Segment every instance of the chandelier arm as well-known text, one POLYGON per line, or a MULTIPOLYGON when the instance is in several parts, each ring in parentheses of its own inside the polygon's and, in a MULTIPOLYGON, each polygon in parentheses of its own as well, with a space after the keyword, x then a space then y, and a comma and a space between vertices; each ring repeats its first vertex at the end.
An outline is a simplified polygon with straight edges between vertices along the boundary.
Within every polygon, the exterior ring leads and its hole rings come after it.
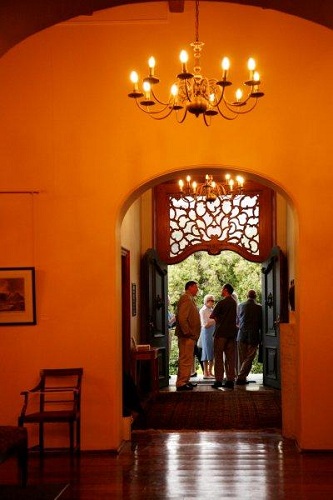
MULTIPOLYGON (((158 115, 165 112, 164 111, 170 106, 167 104, 165 104, 163 109, 160 109, 156 111, 152 111, 149 106, 147 109, 136 99, 136 103, 140 110, 153 117, 153 115, 158 115)), ((173 107, 171 107, 171 111, 165 116, 169 116, 172 111, 173 111, 173 107)))
POLYGON ((211 125, 211 116, 210 116, 208 121, 207 116, 204 112, 203 114, 203 118, 204 122, 207 127, 211 125))
POLYGON ((186 107, 183 115, 183 116, 181 120, 178 119, 178 109, 176 112, 176 117, 177 121, 179 124, 183 123, 187 115, 187 110, 186 107))
POLYGON ((164 106, 168 106, 170 105, 170 101, 169 101, 166 103, 162 101, 160 101, 154 92, 153 88, 151 88, 151 93, 155 101, 164 106))
MULTIPOLYGON (((225 102, 224 96, 225 92, 225 88, 227 87, 223 86, 221 92, 221 94, 218 100, 215 105, 215 107, 219 107, 219 106, 222 101, 225 102)), ((214 85, 217 86, 216 81, 216 79, 214 85)))
MULTIPOLYGON (((157 120, 162 120, 168 117, 174 111, 173 107, 170 107, 168 112, 162 116, 154 116, 158 114, 158 112, 153 113, 148 111, 148 114, 152 119, 157 120)), ((163 110, 159 113, 161 113, 165 110, 163 110)))
MULTIPOLYGON (((254 109, 257 104, 258 100, 259 99, 255 99, 255 101, 252 106, 247 109, 242 110, 241 108, 237 109, 237 107, 232 107, 234 106, 230 103, 226 103, 228 102, 224 101, 226 108, 233 113, 234 113, 237 115, 243 115, 248 113, 254 109)), ((243 103, 245 104, 248 100, 248 99, 243 103)))
MULTIPOLYGON (((233 113, 234 116, 231 117, 227 115, 221 110, 220 106, 217 106, 218 111, 221 116, 225 119, 231 121, 237 118, 238 114, 232 109, 230 109, 226 106, 228 110, 232 113, 233 113)), ((225 104, 225 101, 222 102, 225 104)))
POLYGON ((236 103, 228 101, 225 97, 223 100, 223 103, 227 106, 234 107, 238 107, 246 105, 246 104, 249 100, 251 98, 251 94, 248 94, 246 98, 242 101, 240 101, 236 103))

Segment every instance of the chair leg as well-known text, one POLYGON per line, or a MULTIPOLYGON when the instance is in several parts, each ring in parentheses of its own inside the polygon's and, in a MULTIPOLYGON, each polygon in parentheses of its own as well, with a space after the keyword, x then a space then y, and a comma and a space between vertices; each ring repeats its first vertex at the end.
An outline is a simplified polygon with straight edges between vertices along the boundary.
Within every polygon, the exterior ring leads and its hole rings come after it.
POLYGON ((43 454, 44 452, 44 425, 43 423, 39 423, 39 446, 40 454, 43 454))
POLYGON ((71 422, 69 422, 70 440, 70 452, 73 453, 74 451, 74 424, 72 420, 71 422))
POLYGON ((80 418, 78 418, 76 422, 76 443, 77 451, 80 452, 80 440, 81 436, 80 427, 80 418))
POLYGON ((28 452, 27 443, 25 446, 21 446, 18 451, 17 456, 18 463, 19 477, 20 482, 22 486, 22 487, 26 487, 28 478, 28 452))

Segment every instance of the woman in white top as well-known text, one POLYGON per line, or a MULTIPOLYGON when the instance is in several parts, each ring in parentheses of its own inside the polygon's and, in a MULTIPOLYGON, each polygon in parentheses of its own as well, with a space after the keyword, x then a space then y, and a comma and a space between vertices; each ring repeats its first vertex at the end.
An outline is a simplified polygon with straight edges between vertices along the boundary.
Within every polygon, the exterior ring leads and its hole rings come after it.
POLYGON ((209 379, 211 378, 215 378, 213 374, 214 360, 213 335, 215 327, 215 320, 210 318, 215 302, 214 295, 206 295, 204 298, 204 304, 200 311, 201 328, 200 341, 202 348, 202 354, 201 358, 204 367, 204 371, 203 378, 209 379))

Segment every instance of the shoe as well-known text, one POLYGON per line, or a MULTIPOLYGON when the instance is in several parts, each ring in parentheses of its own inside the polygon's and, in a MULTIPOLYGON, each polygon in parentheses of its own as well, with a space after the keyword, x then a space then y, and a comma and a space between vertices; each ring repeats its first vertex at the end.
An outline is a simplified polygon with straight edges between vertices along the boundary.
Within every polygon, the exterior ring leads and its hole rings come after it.
POLYGON ((245 379, 239 379, 235 381, 236 385, 246 385, 250 383, 245 379))
POLYGON ((218 381, 216 381, 211 387, 215 389, 221 388, 222 386, 222 382, 218 381))
POLYGON ((197 373, 194 373, 193 375, 192 373, 190 377, 192 378, 193 377, 197 377, 197 373))
POLYGON ((178 392, 189 391, 193 390, 193 387, 188 384, 185 384, 185 385, 177 387, 177 389, 176 389, 178 392))
POLYGON ((188 384, 185 384, 191 386, 193 388, 197 387, 198 384, 196 383, 188 382, 188 384))
POLYGON ((234 382, 232 381, 227 381, 221 386, 224 388, 230 389, 234 389, 234 382))
POLYGON ((208 380, 206 379, 210 380, 215 379, 215 377, 211 375, 207 375, 209 376, 203 376, 203 379, 208 380))

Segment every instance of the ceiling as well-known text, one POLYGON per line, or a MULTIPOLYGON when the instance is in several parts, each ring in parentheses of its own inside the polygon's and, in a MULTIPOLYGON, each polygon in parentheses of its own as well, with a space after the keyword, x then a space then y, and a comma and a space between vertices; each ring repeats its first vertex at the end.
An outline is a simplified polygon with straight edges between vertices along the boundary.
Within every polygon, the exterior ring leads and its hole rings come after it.
MULTIPOLYGON (((58 23, 80 15, 91 15, 96 11, 125 4, 142 3, 155 0, 29 0, 0 0, 0 57, 4 54, 13 46, 34 33, 58 23)), ((227 3, 234 3, 253 6, 275 10, 297 16, 333 29, 333 0, 240 0, 236 1, 226 0, 227 3)), ((184 0, 168 0, 170 12, 184 12, 184 0)), ((212 1, 222 1, 220 0, 208 0, 212 1)))

